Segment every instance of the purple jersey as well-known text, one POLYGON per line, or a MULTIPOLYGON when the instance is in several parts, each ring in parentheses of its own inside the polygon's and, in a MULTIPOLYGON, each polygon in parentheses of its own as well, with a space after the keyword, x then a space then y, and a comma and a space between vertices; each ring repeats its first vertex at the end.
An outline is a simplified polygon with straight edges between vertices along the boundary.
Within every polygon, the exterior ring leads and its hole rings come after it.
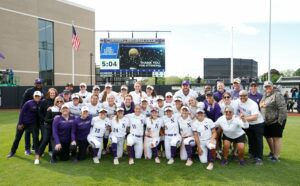
POLYGON ((210 105, 207 101, 206 99, 204 102, 205 107, 204 105, 204 108, 207 118, 211 119, 214 123, 221 115, 222 117, 221 109, 218 103, 216 102, 212 105, 210 105))
POLYGON ((53 136, 55 143, 55 144, 66 143, 70 143, 71 141, 71 134, 72 126, 74 123, 75 117, 73 116, 69 116, 68 120, 61 116, 56 116, 53 121, 52 128, 53 136))
POLYGON ((71 135, 72 141, 78 141, 76 140, 82 141, 87 140, 87 137, 90 131, 91 127, 91 123, 92 117, 90 116, 85 119, 80 118, 82 117, 77 117, 74 121, 74 123, 72 127, 72 137, 71 135))
POLYGON ((32 100, 27 101, 23 106, 20 113, 19 117, 19 121, 18 124, 21 124, 28 125, 36 123, 38 119, 38 103, 32 99, 32 100))

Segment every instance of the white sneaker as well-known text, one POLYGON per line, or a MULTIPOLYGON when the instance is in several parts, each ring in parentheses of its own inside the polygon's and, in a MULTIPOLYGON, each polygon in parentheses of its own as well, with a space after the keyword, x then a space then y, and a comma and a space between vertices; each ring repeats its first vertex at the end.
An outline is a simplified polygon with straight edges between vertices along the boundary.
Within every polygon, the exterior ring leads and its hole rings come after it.
POLYGON ((160 160, 157 156, 155 159, 155 163, 160 164, 160 160))
POLYGON ((34 164, 37 165, 40 163, 39 159, 35 159, 34 164))
POLYGON ((119 165, 119 163, 118 158, 114 158, 114 162, 113 160, 114 165, 119 165))
POLYGON ((191 166, 193 163, 194 162, 190 159, 188 159, 185 165, 187 166, 191 166))
POLYGON ((174 159, 172 158, 170 158, 167 164, 173 164, 174 163, 174 159))
POLYGON ((129 165, 135 164, 134 163, 134 162, 133 158, 130 158, 129 161, 129 165))
POLYGON ((100 162, 98 158, 96 157, 94 158, 93 159, 93 160, 95 164, 99 164, 100 162))
POLYGON ((214 164, 213 163, 209 163, 206 169, 209 170, 213 170, 214 164))

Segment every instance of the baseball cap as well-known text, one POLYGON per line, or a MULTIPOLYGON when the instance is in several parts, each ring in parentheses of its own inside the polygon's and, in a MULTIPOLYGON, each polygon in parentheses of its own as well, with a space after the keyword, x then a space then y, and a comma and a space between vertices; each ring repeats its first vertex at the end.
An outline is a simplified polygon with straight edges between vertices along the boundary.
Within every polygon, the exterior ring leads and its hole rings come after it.
POLYGON ((151 110, 151 112, 154 111, 158 112, 158 108, 157 107, 153 107, 151 110))
POLYGON ((159 101, 157 100, 162 100, 163 102, 164 98, 164 97, 160 95, 158 96, 157 96, 156 100, 159 101))
POLYGON ((69 105, 67 104, 63 104, 61 108, 61 109, 66 108, 70 109, 69 108, 69 105))
POLYGON ((234 110, 232 106, 226 106, 224 110, 224 112, 230 111, 228 112, 233 112, 234 110))
POLYGON ((124 108, 120 107, 119 106, 116 110, 116 112, 123 111, 124 111, 124 108))
POLYGON ((254 81, 253 80, 250 84, 250 86, 255 85, 256 85, 258 84, 254 81))
POLYGON ((238 78, 235 78, 233 81, 233 83, 237 83, 240 84, 241 82, 242 81, 238 78))
POLYGON ((33 95, 33 97, 37 96, 41 97, 42 95, 40 91, 35 91, 33 95))
POLYGON ((182 85, 190 85, 190 82, 187 80, 183 80, 182 83, 182 85))
POLYGON ((104 112, 102 111, 106 112, 108 111, 104 108, 101 108, 99 111, 99 113, 104 112))
POLYGON ((147 85, 146 89, 149 89, 154 90, 154 87, 150 85, 147 85))
POLYGON ((148 102, 148 101, 144 96, 142 99, 141 97, 141 102, 145 102, 144 101, 148 102))
POLYGON ((80 88, 82 86, 86 87, 87 86, 86 83, 82 82, 81 84, 80 82, 80 88))
POLYGON ((168 106, 169 107, 165 107, 164 111, 166 112, 167 111, 173 111, 172 107, 168 106))
POLYGON ((189 107, 185 106, 182 106, 181 109, 181 111, 185 109, 189 112, 190 111, 189 107))
POLYGON ((210 91, 208 91, 208 93, 207 91, 205 95, 208 96, 212 96, 214 94, 210 91))
POLYGON ((126 85, 122 85, 120 89, 122 89, 120 90, 124 89, 128 90, 128 87, 126 85))
POLYGON ((202 112, 200 113, 205 113, 204 109, 200 108, 199 107, 196 111, 196 113, 202 112))
POLYGON ((273 83, 270 81, 265 81, 263 86, 264 88, 268 86, 273 86, 273 83))
POLYGON ((110 87, 108 88, 112 88, 112 84, 110 83, 106 83, 105 86, 105 88, 110 87))
POLYGON ((81 112, 88 111, 89 113, 89 108, 87 106, 83 106, 81 109, 81 112))
POLYGON ((76 94, 72 94, 72 98, 71 96, 72 99, 77 98, 79 99, 80 96, 79 95, 75 93, 76 94))
POLYGON ((63 94, 69 94, 72 93, 68 90, 63 90, 63 94))
POLYGON ((169 96, 173 97, 173 94, 171 92, 167 92, 165 95, 165 97, 169 96))
POLYGON ((245 90, 241 90, 239 93, 240 97, 242 95, 248 95, 248 92, 245 90))
POLYGON ((100 90, 100 87, 98 85, 94 85, 93 88, 93 90, 97 89, 100 90))
POLYGON ((42 84, 42 80, 40 78, 36 78, 38 79, 35 79, 35 84, 42 84))
POLYGON ((182 101, 182 98, 180 97, 175 97, 174 101, 182 101))

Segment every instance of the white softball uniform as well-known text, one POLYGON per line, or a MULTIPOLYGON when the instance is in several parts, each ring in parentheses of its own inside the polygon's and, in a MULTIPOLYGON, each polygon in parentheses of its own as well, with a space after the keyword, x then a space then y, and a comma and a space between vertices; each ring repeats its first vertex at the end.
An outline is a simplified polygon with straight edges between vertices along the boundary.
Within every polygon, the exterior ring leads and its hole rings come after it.
POLYGON ((148 117, 146 120, 146 129, 145 133, 144 150, 145 158, 151 159, 152 157, 152 148, 156 147, 159 143, 160 142, 160 138, 159 133, 162 126, 163 126, 162 119, 160 118, 155 119, 155 120, 148 117))
POLYGON ((141 102, 141 98, 146 98, 147 96, 147 95, 144 91, 140 92, 132 91, 129 93, 133 98, 133 101, 135 105, 142 103, 141 102))
POLYGON ((109 138, 110 139, 112 143, 117 143, 117 156, 118 158, 122 157, 123 153, 124 143, 125 139, 126 131, 129 126, 129 122, 128 118, 124 117, 117 122, 116 117, 115 116, 111 121, 111 132, 109 138))
POLYGON ((171 158, 171 146, 176 146, 180 144, 181 142, 181 137, 179 133, 179 126, 177 117, 172 116, 171 118, 164 116, 163 119, 163 126, 165 130, 165 137, 164 141, 166 158, 169 159, 171 158))
POLYGON ((248 121, 244 122, 238 117, 232 116, 234 117, 230 120, 227 120, 225 116, 221 116, 215 123, 216 128, 217 127, 221 127, 223 131, 224 134, 228 137, 232 139, 238 138, 244 134, 245 134, 244 130, 241 128, 247 128, 249 127, 249 123, 247 122, 248 121))
POLYGON ((89 100, 91 96, 91 92, 86 91, 84 92, 79 91, 78 94, 82 99, 83 101, 83 103, 87 103, 91 101, 89 100))
POLYGON ((152 106, 153 106, 157 103, 156 98, 157 97, 147 96, 146 98, 148 102, 149 105, 152 106))
POLYGON ((151 109, 149 105, 148 105, 145 110, 142 108, 141 107, 142 113, 143 115, 147 117, 149 117, 151 114, 151 109))
POLYGON ((110 118, 110 119, 115 115, 115 111, 117 106, 115 104, 111 106, 107 103, 109 102, 104 102, 103 104, 103 108, 105 108, 106 109, 108 118, 110 118))
POLYGON ((103 138, 108 128, 111 124, 110 125, 110 121, 108 118, 102 119, 97 116, 98 117, 93 117, 93 118, 91 122, 91 127, 89 135, 87 137, 87 141, 91 144, 93 148, 99 148, 98 158, 101 158, 101 154, 103 147, 103 138))
POLYGON ((207 158, 209 147, 209 143, 212 136, 212 129, 216 128, 212 120, 208 118, 205 118, 201 123, 199 120, 195 119, 192 124, 192 131, 197 133, 199 138, 200 144, 202 150, 202 154, 199 157, 201 163, 207 163, 207 158))
POLYGON ((75 106, 72 101, 71 101, 67 103, 69 107, 70 113, 72 115, 76 116, 80 116, 81 112, 81 109, 84 105, 80 103, 79 104, 75 106))
POLYGON ((129 119, 130 133, 127 137, 127 146, 134 146, 135 158, 139 159, 142 157, 143 151, 143 140, 145 121, 146 119, 144 115, 142 114, 138 116, 133 113, 132 114, 128 114, 125 116, 129 119))
POLYGON ((97 103, 97 105, 92 105, 91 103, 87 103, 85 104, 89 109, 89 114, 94 117, 97 116, 98 116, 99 112, 99 111, 102 107, 102 104, 101 103, 97 103))
POLYGON ((192 125, 192 119, 189 117, 185 119, 184 119, 180 116, 178 119, 180 133, 182 138, 182 143, 180 149, 180 159, 183 160, 187 160, 188 157, 187 154, 186 150, 185 145, 191 145, 192 147, 195 146, 195 141, 193 136, 192 125))
POLYGON ((204 109, 205 106, 203 102, 198 102, 196 106, 193 106, 189 105, 190 113, 192 119, 195 117, 197 109, 199 108, 204 109))
POLYGON ((173 111, 173 115, 176 117, 180 117, 181 113, 181 110, 178 110, 175 105, 172 107, 173 111))

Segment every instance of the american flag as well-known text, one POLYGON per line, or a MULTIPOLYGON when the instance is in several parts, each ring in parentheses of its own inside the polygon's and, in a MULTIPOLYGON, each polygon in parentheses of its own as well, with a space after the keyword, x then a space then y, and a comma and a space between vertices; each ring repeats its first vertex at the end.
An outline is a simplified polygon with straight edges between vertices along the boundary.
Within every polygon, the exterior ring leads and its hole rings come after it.
POLYGON ((80 45, 80 39, 76 32, 74 25, 72 25, 72 46, 75 50, 79 50, 78 49, 80 45))

